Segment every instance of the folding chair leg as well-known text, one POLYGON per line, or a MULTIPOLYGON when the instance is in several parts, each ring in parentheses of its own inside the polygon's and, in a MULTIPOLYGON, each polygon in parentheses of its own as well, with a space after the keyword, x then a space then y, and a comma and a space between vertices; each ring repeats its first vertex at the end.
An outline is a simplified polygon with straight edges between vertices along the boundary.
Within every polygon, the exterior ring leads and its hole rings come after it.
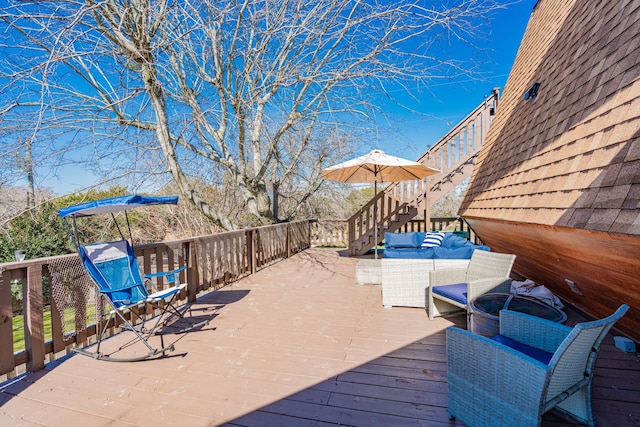
POLYGON ((170 344, 165 346, 163 337, 160 338, 161 348, 155 348, 149 344, 148 339, 152 334, 161 319, 160 315, 152 329, 146 332, 141 332, 144 322, 140 324, 141 328, 137 328, 134 324, 133 317, 136 316, 130 309, 132 320, 130 321, 118 310, 114 310, 113 314, 105 321, 98 338, 96 351, 89 351, 82 348, 75 347, 71 349, 74 352, 99 360, 117 362, 128 362, 145 360, 158 355, 166 355, 167 352, 175 351, 174 341, 170 344), (108 354, 101 352, 100 349, 107 330, 112 320, 115 326, 115 318, 120 319, 124 330, 128 330, 135 335, 135 337, 108 354), (147 349, 147 353, 131 357, 112 357, 112 355, 140 341, 147 349))
MULTIPOLYGON (((177 294, 172 296, 170 300, 164 303, 168 305, 164 311, 167 314, 173 315, 177 317, 181 320, 187 323, 187 326, 176 331, 168 332, 165 333, 161 332, 153 332, 157 335, 170 334, 168 333, 180 334, 185 333, 198 328, 208 325, 210 321, 206 320, 194 323, 185 316, 186 313, 191 311, 190 305, 186 304, 184 310, 181 310, 173 304, 173 303, 177 294)), ((155 308, 162 309, 158 304, 151 303, 155 308)), ((167 327, 167 320, 165 319, 163 323, 167 327)), ((159 323, 153 328, 156 329, 159 323)))

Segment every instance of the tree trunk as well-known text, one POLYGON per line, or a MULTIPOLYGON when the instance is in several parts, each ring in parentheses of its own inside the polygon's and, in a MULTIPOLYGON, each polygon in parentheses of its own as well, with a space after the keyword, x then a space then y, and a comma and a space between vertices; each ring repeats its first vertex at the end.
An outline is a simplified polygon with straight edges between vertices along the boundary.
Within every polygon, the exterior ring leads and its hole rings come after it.
POLYGON ((232 230, 238 227, 227 218, 221 215, 210 206, 205 200, 201 198, 189 184, 178 161, 175 150, 171 142, 171 138, 169 130, 169 124, 166 111, 166 103, 161 86, 157 79, 154 66, 153 59, 149 57, 145 61, 141 61, 141 73, 145 86, 150 98, 156 117, 156 134, 169 168, 171 174, 179 189, 181 195, 191 202, 194 206, 217 225, 227 230, 232 230))

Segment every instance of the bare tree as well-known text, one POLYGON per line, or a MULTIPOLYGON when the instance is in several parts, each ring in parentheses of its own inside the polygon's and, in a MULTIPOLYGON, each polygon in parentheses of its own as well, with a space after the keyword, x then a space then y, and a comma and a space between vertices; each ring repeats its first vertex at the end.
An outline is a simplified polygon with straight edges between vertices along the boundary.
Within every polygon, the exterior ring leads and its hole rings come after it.
POLYGON ((190 0, 98 0, 51 2, 8 1, 0 11, 6 57, 1 69, 3 103, 29 109, 35 119, 29 126, 40 138, 73 149, 89 144, 100 159, 94 164, 111 169, 111 174, 132 173, 169 175, 179 192, 216 224, 228 230, 238 226, 237 211, 220 209, 198 190, 214 186, 236 202, 255 224, 291 219, 320 186, 320 169, 354 151, 366 121, 374 118, 378 94, 390 88, 425 85, 433 78, 450 78, 471 73, 475 68, 439 55, 442 46, 472 41, 490 13, 503 5, 491 0, 462 0, 446 2, 355 0, 246 0, 238 1, 190 0), (51 138, 52 128, 65 133, 51 138))

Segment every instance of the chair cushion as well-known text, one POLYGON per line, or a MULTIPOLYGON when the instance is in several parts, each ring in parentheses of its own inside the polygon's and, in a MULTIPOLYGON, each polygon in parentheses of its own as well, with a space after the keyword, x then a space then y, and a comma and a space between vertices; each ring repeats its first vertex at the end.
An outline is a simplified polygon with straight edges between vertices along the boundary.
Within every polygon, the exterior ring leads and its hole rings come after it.
POLYGON ((438 246, 433 248, 434 254, 434 259, 471 259, 474 249, 473 247, 447 248, 438 246))
POLYGON ((467 283, 460 283, 458 284, 435 286, 432 287, 432 291, 433 293, 453 300, 462 304, 467 304, 467 283))
POLYGON ((548 364, 553 356, 553 353, 548 352, 544 350, 525 344, 505 336, 499 334, 490 338, 493 340, 501 343, 511 348, 529 356, 543 363, 548 365, 548 364))
POLYGON ((408 259, 432 259, 434 255, 433 248, 428 249, 412 248, 385 248, 383 253, 385 258, 408 259))

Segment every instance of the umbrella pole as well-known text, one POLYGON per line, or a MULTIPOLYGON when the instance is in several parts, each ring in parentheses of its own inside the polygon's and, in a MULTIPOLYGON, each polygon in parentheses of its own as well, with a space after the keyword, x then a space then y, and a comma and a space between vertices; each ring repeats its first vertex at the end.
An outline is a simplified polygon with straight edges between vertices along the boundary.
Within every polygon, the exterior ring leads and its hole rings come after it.
POLYGON ((378 240, 377 236, 378 232, 378 228, 377 207, 377 182, 378 181, 374 180, 374 259, 378 259, 377 248, 378 240))

